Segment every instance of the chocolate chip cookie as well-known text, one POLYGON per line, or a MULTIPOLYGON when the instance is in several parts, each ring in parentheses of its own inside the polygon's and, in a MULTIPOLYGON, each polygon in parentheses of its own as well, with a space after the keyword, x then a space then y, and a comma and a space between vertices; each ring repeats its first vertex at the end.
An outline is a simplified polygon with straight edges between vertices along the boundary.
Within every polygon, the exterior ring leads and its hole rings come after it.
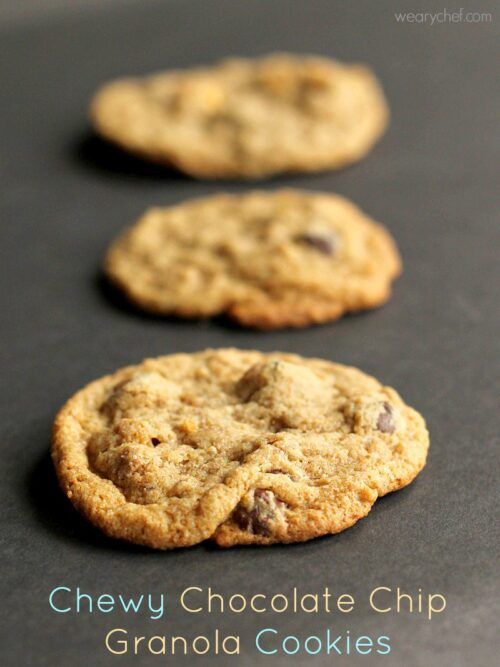
POLYGON ((226 60, 214 66, 181 71, 172 71, 142 78, 119 80, 106 85, 97 93, 91 104, 91 121, 100 135, 132 153, 155 162, 171 165, 198 178, 259 178, 283 172, 310 172, 341 167, 361 159, 370 149, 383 132, 388 122, 388 108, 376 78, 366 66, 344 64, 321 57, 279 54, 255 59, 236 59, 226 60))
POLYGON ((364 214, 354 205, 340 196, 291 190, 274 192, 258 191, 239 196, 219 195, 183 203, 173 207, 151 209, 113 244, 105 259, 105 271, 112 282, 122 289, 130 300, 144 309, 159 314, 172 314, 183 317, 207 317, 225 314, 242 325, 265 329, 300 327, 335 319, 346 313, 377 307, 389 298, 392 281, 401 269, 400 260, 395 244, 387 231, 364 214))
POLYGON ((75 506, 95 525, 111 536, 161 549, 189 546, 210 538, 222 546, 297 542, 344 530, 368 514, 376 498, 409 484, 424 466, 429 442, 423 417, 405 404, 396 392, 356 369, 317 359, 306 359, 290 354, 223 349, 149 359, 93 382, 73 396, 59 412, 54 426, 52 456, 62 488, 75 506))

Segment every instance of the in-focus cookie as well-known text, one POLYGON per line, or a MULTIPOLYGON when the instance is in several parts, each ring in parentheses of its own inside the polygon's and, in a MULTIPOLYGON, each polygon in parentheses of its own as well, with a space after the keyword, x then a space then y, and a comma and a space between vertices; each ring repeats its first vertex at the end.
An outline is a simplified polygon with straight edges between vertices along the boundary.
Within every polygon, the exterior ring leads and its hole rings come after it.
POLYGON ((223 349, 149 359, 91 383, 71 398, 59 413, 54 426, 52 456, 61 485, 72 503, 94 524, 111 536, 162 549, 192 545, 210 538, 222 546, 301 541, 346 529, 368 513, 376 498, 409 484, 424 466, 429 442, 424 420, 391 389, 354 368, 288 354, 223 349))
POLYGON ((239 196, 220 195, 187 202, 172 207, 151 209, 113 244, 106 257, 105 273, 135 304, 151 312, 186 317, 207 317, 227 313, 229 317, 243 325, 266 329, 285 327, 300 327, 335 319, 345 313, 372 308, 385 302, 390 295, 391 283, 400 270, 400 259, 394 243, 386 230, 366 216, 359 208, 340 196, 291 190, 272 192, 259 191, 239 196))
POLYGON ((321 57, 279 54, 255 59, 230 59, 210 67, 172 71, 141 78, 119 80, 106 85, 97 93, 91 104, 91 119, 97 133, 132 153, 155 162, 174 166, 196 177, 214 178, 231 177, 256 178, 284 172, 308 172, 341 167, 356 161, 365 155, 384 131, 388 121, 388 109, 382 91, 373 74, 365 66, 344 64, 321 57))

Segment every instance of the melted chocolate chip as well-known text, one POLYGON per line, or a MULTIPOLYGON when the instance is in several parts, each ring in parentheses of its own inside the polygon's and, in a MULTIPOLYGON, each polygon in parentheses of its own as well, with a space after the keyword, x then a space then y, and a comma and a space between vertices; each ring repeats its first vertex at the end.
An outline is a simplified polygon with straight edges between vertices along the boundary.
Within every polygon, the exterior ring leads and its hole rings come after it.
POLYGON ((238 527, 249 532, 253 532, 252 519, 251 512, 239 506, 232 512, 232 518, 234 522, 238 525, 238 527))
POLYGON ((278 499, 272 491, 263 489, 256 489, 254 492, 254 505, 252 509, 248 510, 243 507, 239 506, 233 512, 232 517, 236 524, 242 529, 251 533, 268 536, 272 533, 272 525, 274 521, 282 517, 285 503, 278 499))
POLYGON ((154 437, 152 438, 151 439, 151 444, 155 447, 160 444, 161 440, 155 437, 154 437))
POLYGON ((310 232, 299 235, 296 239, 299 242, 303 243, 323 254, 328 255, 333 255, 336 247, 337 239, 333 232, 310 232))
POLYGON ((393 418, 394 412, 393 407, 387 402, 383 402, 383 410, 380 414, 377 421, 377 429, 382 432, 387 433, 393 433, 395 430, 395 426, 393 418))

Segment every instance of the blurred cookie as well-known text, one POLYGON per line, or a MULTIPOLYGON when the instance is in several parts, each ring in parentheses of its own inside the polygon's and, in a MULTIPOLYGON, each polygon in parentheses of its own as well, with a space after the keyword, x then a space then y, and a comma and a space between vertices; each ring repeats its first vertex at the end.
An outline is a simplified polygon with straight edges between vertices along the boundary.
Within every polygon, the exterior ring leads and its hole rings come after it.
POLYGON ((259 178, 283 172, 310 172, 341 167, 361 159, 370 149, 383 132, 388 122, 388 108, 382 91, 374 75, 365 66, 343 64, 323 57, 278 54, 254 59, 229 59, 210 67, 172 71, 141 78, 119 80, 106 85, 98 92, 91 104, 91 119, 97 132, 127 151, 155 162, 173 166, 193 176, 205 178, 259 178))
POLYGON ((185 202, 173 207, 151 209, 112 245, 105 260, 105 273, 137 305, 151 312, 186 317, 207 317, 227 313, 229 317, 243 325, 265 329, 285 327, 301 327, 338 318, 345 312, 353 312, 375 307, 389 299, 392 281, 399 272, 401 265, 396 246, 387 231, 364 214, 356 206, 340 196, 291 190, 273 192, 258 191, 243 195, 221 195, 185 202))
POLYGON ((92 523, 111 536, 162 549, 187 546, 212 538, 221 546, 301 541, 346 529, 368 513, 378 497, 409 484, 425 464, 429 441, 424 419, 392 390, 356 369, 316 359, 305 359, 295 355, 224 349, 150 359, 93 382, 73 396, 60 411, 54 424, 52 454, 59 481, 69 499, 92 523))

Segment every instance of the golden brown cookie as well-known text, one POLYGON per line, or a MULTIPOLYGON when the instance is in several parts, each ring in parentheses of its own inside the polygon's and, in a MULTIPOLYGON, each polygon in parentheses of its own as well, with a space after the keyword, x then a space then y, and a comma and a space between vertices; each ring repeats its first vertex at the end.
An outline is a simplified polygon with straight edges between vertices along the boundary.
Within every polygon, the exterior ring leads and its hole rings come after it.
POLYGON ((400 271, 401 265, 397 249, 388 232, 347 200, 337 195, 283 190, 271 193, 260 191, 238 196, 220 195, 186 202, 173 207, 151 209, 113 244, 105 259, 105 271, 111 281, 124 291, 130 300, 144 309, 159 314, 172 314, 183 317, 207 317, 225 314, 242 325, 265 329, 301 327, 336 319, 346 312, 353 312, 376 307, 389 299, 392 281, 400 271))
POLYGON ((317 359, 306 359, 290 354, 222 349, 190 354, 177 354, 144 361, 97 380, 74 395, 60 411, 54 425, 52 455, 60 482, 69 499, 92 523, 111 536, 161 549, 189 546, 211 538, 221 546, 301 541, 346 529, 368 513, 376 499, 411 482, 425 464, 429 441, 424 419, 392 390, 356 369, 317 359))
POLYGON ((91 104, 91 121, 100 135, 132 153, 155 162, 171 165, 193 176, 207 178, 259 178, 283 172, 310 172, 341 167, 361 159, 370 149, 383 132, 388 122, 388 108, 377 80, 368 68, 360 65, 346 65, 323 57, 278 54, 254 59, 229 59, 210 67, 172 71, 141 78, 119 80, 105 85, 96 95, 91 104))

